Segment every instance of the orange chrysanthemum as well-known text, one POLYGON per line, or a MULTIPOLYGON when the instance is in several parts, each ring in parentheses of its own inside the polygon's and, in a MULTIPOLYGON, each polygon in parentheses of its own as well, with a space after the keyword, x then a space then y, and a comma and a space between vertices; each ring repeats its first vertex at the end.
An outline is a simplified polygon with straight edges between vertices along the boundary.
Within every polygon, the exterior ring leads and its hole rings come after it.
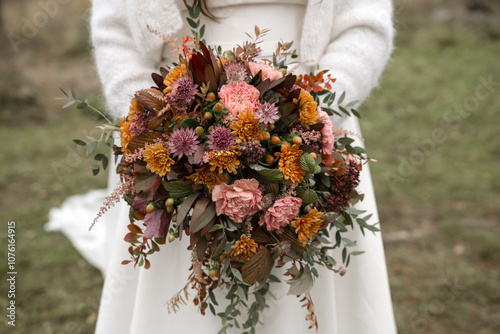
POLYGON ((170 86, 174 84, 177 79, 187 74, 187 72, 185 64, 181 64, 177 66, 172 68, 171 68, 169 72, 164 79, 164 82, 163 82, 166 87, 163 92, 165 94, 169 93, 174 89, 170 86))
POLYGON ((153 145, 146 145, 146 152, 143 153, 144 160, 147 164, 146 168, 162 177, 170 174, 171 166, 174 162, 174 160, 170 158, 168 151, 162 144, 158 143, 153 145))
POLYGON ((128 122, 126 117, 123 117, 120 121, 120 129, 119 129, 121 140, 121 144, 122 148, 121 148, 123 155, 132 153, 129 147, 130 140, 132 139, 132 134, 130 130, 130 128, 131 122, 128 122))
POLYGON ((136 120, 138 115, 138 114, 143 113, 144 109, 144 108, 140 102, 134 97, 131 101, 129 109, 128 120, 129 121, 131 122, 136 120))
POLYGON ((187 179, 192 180, 196 184, 206 185, 209 189, 209 193, 211 193, 216 185, 222 184, 226 182, 226 175, 221 173, 217 173, 207 168, 203 169, 196 169, 196 172, 188 176, 187 175, 187 179))
POLYGON ((307 215, 303 217, 298 218, 291 222, 291 226, 295 228, 295 231, 298 236, 298 241, 305 245, 307 241, 312 239, 313 237, 318 231, 324 220, 322 218, 325 212, 320 212, 314 207, 307 215))
POLYGON ((302 88, 299 97, 300 108, 299 109, 299 120, 304 123, 307 127, 316 124, 317 120, 319 116, 317 109, 317 104, 311 94, 302 88))
POLYGON ((255 118, 252 110, 249 109, 245 112, 239 112, 239 120, 232 124, 230 127, 233 131, 232 133, 243 141, 245 142, 250 141, 257 139, 263 139, 264 133, 258 126, 259 120, 255 118))
POLYGON ((210 159, 210 171, 216 171, 218 168, 218 173, 222 173, 224 169, 230 173, 237 174, 237 169, 240 163, 237 157, 242 153, 234 150, 234 146, 233 149, 224 151, 212 152, 209 153, 210 159))
POLYGON ((247 237, 246 234, 242 234, 239 241, 236 242, 231 248, 230 256, 244 262, 256 254, 257 244, 254 240, 247 237))
POLYGON ((189 117, 186 115, 179 115, 174 112, 173 115, 173 117, 178 124, 179 124, 185 119, 189 117))
POLYGON ((275 155, 280 157, 279 164, 279 169, 283 174, 285 178, 290 180, 296 184, 304 180, 305 171, 300 168, 300 158, 304 152, 299 149, 299 145, 295 144, 291 146, 288 142, 284 142, 281 146, 281 152, 276 152, 275 155))

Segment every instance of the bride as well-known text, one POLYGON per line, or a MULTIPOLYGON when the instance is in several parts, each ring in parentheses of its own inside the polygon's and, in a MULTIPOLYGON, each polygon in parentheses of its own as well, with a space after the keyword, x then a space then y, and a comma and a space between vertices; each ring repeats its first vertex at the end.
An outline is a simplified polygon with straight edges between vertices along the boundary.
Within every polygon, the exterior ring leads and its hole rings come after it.
MULTIPOLYGON (((204 13, 202 20, 206 26, 205 39, 209 45, 235 46, 246 40, 245 32, 253 32, 254 25, 272 29, 261 46, 264 56, 270 56, 278 41, 293 41, 303 64, 329 70, 337 80, 333 87, 338 92, 345 91, 349 100, 364 100, 374 87, 392 51, 392 7, 391 0, 197 0, 204 13)), ((167 314, 166 302, 183 287, 189 273, 190 256, 184 239, 165 246, 165 250, 150 257, 153 266, 147 270, 121 265, 121 261, 128 258, 127 245, 123 240, 128 220, 128 209, 125 202, 107 215, 98 230, 89 233, 99 233, 98 248, 85 244, 81 252, 93 252, 93 263, 103 271, 105 280, 96 329, 96 333, 174 333, 217 333, 221 326, 219 318, 211 315, 202 316, 190 301, 175 314, 167 314), (98 252, 104 250, 109 258, 105 258, 98 252)), ((150 32, 150 28, 173 36, 189 35, 189 27, 183 22, 188 13, 182 0, 93 0, 91 27, 97 67, 110 113, 117 118, 127 114, 130 99, 136 91, 153 85, 150 74, 171 61, 161 38, 150 32)), ((358 227, 354 227, 349 237, 358 241, 359 249, 367 253, 352 259, 346 276, 342 277, 327 270, 321 271, 311 293, 315 305, 319 323, 319 333, 340 334, 396 334, 381 235, 368 233, 363 238, 358 227)), ((296 297, 286 295, 287 284, 281 283, 270 286, 275 299, 268 298, 269 308, 264 312, 256 332, 260 334, 306 333, 308 325, 305 319, 305 311, 296 297)), ((367 165, 361 175, 360 191, 366 196, 356 207, 374 214, 371 223, 378 220, 369 169, 367 165)), ((360 133, 357 120, 353 117, 333 117, 332 121, 335 127, 360 133)), ((118 182, 117 176, 111 176, 111 187, 118 182)), ((224 301, 222 294, 217 300, 224 301)))

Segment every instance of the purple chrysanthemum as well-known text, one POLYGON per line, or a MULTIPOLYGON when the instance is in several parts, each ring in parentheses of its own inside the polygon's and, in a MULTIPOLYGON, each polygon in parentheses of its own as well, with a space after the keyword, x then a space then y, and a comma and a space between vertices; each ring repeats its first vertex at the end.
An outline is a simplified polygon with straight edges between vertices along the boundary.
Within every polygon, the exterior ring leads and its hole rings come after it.
POLYGON ((192 80, 187 76, 183 76, 175 81, 172 91, 172 95, 175 99, 189 101, 193 100, 197 91, 198 85, 194 84, 192 80))
POLYGON ((230 62, 232 63, 228 63, 224 66, 227 77, 227 82, 229 83, 241 81, 245 81, 248 76, 247 70, 244 64, 239 62, 230 62))
POLYGON ((189 128, 187 129, 180 128, 173 131, 167 143, 168 149, 173 156, 180 158, 184 155, 189 156, 193 154, 196 150, 199 143, 198 140, 198 135, 196 135, 194 130, 189 128))
POLYGON ((260 123, 268 124, 272 124, 279 119, 279 115, 278 108, 271 104, 267 102, 262 103, 255 114, 255 118, 259 119, 260 123))
POLYGON ((210 133, 207 137, 209 139, 207 142, 210 150, 215 152, 220 151, 230 150, 236 143, 236 139, 229 128, 224 127, 220 126, 216 126, 210 133))

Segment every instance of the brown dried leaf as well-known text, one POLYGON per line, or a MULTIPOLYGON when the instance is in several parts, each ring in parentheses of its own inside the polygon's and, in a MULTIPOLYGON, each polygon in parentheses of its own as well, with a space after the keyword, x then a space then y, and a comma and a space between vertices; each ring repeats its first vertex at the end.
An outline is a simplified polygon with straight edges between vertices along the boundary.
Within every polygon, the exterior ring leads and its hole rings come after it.
POLYGON ((243 265, 242 270, 242 276, 244 281, 248 284, 252 284, 265 278, 269 272, 271 268, 270 267, 271 259, 269 251, 265 247, 260 250, 243 265))

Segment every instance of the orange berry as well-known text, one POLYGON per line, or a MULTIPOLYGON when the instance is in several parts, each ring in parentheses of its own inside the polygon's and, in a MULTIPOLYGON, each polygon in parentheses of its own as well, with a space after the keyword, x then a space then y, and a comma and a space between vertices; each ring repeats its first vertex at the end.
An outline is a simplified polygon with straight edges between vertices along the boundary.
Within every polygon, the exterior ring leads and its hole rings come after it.
POLYGON ((279 137, 277 136, 273 136, 271 142, 274 145, 279 145, 281 141, 279 137))
POLYGON ((152 213, 155 209, 154 205, 150 203, 150 204, 147 205, 146 210, 147 213, 152 213))
POLYGON ((317 157, 316 152, 315 154, 314 152, 310 154, 313 159, 316 159, 317 157))
POLYGON ((195 128, 195 133, 199 136, 201 136, 203 134, 204 130, 204 128, 200 126, 199 126, 195 128))
POLYGON ((174 204, 174 200, 172 198, 168 198, 165 202, 165 206, 168 207, 172 206, 174 204))
POLYGON ((269 131, 273 131, 275 129, 275 125, 273 124, 269 124, 268 127, 269 131))
POLYGON ((211 92, 207 94, 206 100, 210 101, 210 102, 215 100, 216 96, 213 92, 211 92))
POLYGON ((268 132, 264 132, 263 136, 263 140, 269 140, 271 137, 270 133, 268 132))
POLYGON ((204 117, 205 120, 211 120, 213 117, 212 113, 208 112, 205 112, 204 117))
POLYGON ((220 112, 224 109, 224 105, 223 104, 219 102, 219 104, 218 102, 215 106, 215 111, 220 112))
POLYGON ((215 269, 217 268, 213 268, 209 269, 209 275, 212 279, 213 278, 220 275, 220 270, 219 268, 215 269))
POLYGON ((294 137, 293 139, 293 143, 299 145, 303 144, 302 143, 302 138, 297 136, 298 137, 294 137))
POLYGON ((275 159, 272 155, 271 156, 270 154, 266 156, 266 160, 265 158, 267 164, 271 164, 274 163, 275 159))

